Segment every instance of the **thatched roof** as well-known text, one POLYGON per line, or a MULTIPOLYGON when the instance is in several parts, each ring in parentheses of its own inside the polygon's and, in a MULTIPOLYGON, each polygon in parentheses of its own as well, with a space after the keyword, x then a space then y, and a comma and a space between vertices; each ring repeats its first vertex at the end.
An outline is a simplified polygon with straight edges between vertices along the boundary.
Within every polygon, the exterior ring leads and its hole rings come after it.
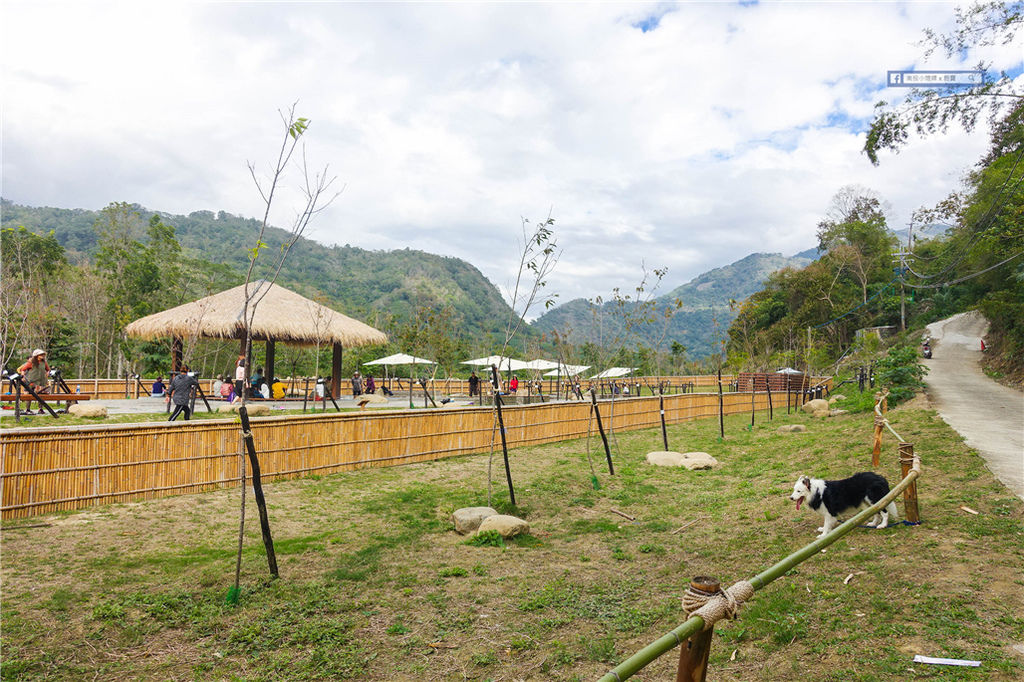
MULTIPOLYGON (((317 303, 287 289, 261 280, 249 285, 254 301, 262 296, 257 306, 252 328, 252 339, 257 340, 272 340, 301 345, 337 343, 349 347, 387 343, 387 337, 383 332, 317 303)), ((242 319, 245 296, 245 284, 234 288, 136 320, 126 327, 127 335, 147 339, 166 337, 240 339, 244 334, 242 319)))

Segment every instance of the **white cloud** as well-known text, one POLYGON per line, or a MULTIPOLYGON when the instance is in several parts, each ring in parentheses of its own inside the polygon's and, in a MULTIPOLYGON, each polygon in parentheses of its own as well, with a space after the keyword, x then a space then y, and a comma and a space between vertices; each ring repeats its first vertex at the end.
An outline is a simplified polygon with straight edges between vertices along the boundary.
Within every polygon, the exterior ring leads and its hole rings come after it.
MULTIPOLYGON (((902 94, 881 88, 886 70, 920 65, 922 28, 949 29, 952 6, 928 3, 775 3, 746 7, 716 3, 668 5, 610 4, 8 3, 2 5, 3 196, 18 203, 93 208, 121 199, 180 214, 210 208, 254 217, 262 212, 245 163, 267 167, 279 141, 277 110, 299 100, 298 111, 312 120, 308 143, 312 163, 329 163, 346 191, 313 226, 312 238, 373 248, 416 248, 468 259, 500 286, 513 278, 521 216, 539 221, 552 209, 564 258, 548 284, 564 300, 636 286, 642 261, 650 268, 668 265, 667 288, 756 251, 797 252, 814 244, 814 229, 834 192, 847 183, 872 187, 893 203, 895 221, 948 193, 985 148, 985 132, 950 134, 916 142, 875 169, 861 153, 864 126, 877 100, 902 94), (644 32, 633 26, 657 17, 657 28, 644 32)), ((996 69, 1020 66, 1019 46, 993 46, 968 58, 992 60, 996 69)), ((938 54, 927 67, 955 66, 938 54)), ((291 211, 284 205, 274 218, 284 223, 291 211)))

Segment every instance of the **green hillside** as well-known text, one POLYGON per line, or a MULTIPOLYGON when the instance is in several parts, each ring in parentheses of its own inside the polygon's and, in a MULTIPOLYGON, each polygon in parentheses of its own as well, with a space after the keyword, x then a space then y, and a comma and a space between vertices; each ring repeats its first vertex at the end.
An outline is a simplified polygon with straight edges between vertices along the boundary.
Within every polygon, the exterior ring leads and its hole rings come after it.
MULTIPOLYGON (((325 298, 330 305, 381 328, 408 320, 420 307, 435 308, 450 305, 461 322, 460 327, 471 342, 487 343, 488 335, 498 338, 510 311, 497 289, 477 268, 462 260, 413 250, 373 251, 350 246, 327 247, 304 237, 293 247, 278 283, 313 298, 325 298)), ((187 216, 159 213, 163 222, 174 227, 183 255, 229 266, 241 275, 247 263, 246 249, 255 244, 260 222, 222 212, 196 211, 187 216)), ((73 263, 92 261, 99 245, 93 225, 100 211, 22 206, 3 200, 3 227, 23 226, 40 235, 52 230, 73 263)), ((273 252, 287 234, 274 227, 265 239, 273 252)), ((147 219, 154 212, 135 206, 140 215, 147 219)))

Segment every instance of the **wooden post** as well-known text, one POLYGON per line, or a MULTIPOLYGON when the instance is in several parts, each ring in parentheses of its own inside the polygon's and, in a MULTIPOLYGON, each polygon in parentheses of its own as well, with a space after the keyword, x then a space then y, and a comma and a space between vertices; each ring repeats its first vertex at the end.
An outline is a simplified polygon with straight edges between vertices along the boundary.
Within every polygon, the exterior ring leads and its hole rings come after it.
POLYGON ((265 343, 265 369, 264 378, 268 383, 272 383, 275 376, 275 352, 276 348, 275 341, 267 339, 265 343))
MULTIPOLYGON (((676 682, 705 682, 707 673, 707 669, 713 633, 713 627, 695 634, 680 645, 680 655, 677 671, 676 682)), ((706 594, 710 596, 718 593, 720 589, 720 584, 716 579, 705 576, 697 576, 691 581, 690 588, 695 591, 706 594)))
POLYGON ((172 339, 171 355, 172 353, 172 363, 171 370, 172 374, 180 373, 183 359, 183 349, 182 340, 179 336, 172 339))
POLYGON ((883 396, 876 394, 876 398, 881 397, 881 409, 882 417, 879 417, 877 413, 875 415, 876 419, 874 431, 874 435, 872 455, 872 466, 876 467, 880 466, 880 457, 882 441, 882 433, 884 426, 882 420, 887 412, 887 399, 883 396))
POLYGON ((332 352, 332 369, 331 386, 332 396, 341 397, 341 379, 342 371, 343 349, 342 345, 334 342, 332 352))
POLYGON ((598 406, 595 387, 591 387, 592 405, 600 435, 602 439, 606 455, 607 462, 610 475, 614 475, 613 463, 611 458, 610 449, 607 437, 604 431, 598 406))
POLYGON ((756 380, 755 375, 752 375, 751 380, 751 417, 750 430, 752 430, 755 424, 755 414, 756 386, 756 380))
MULTIPOLYGON (((916 483, 915 479, 904 491, 904 510, 905 520, 910 523, 915 524, 920 523, 916 483)), ((914 457, 913 444, 901 442, 898 446, 898 451, 901 469, 901 478, 906 478, 912 468, 914 457)))
POLYGON ((769 413, 769 421, 773 421, 773 405, 772 394, 770 384, 770 377, 766 372, 765 376, 767 397, 768 401, 769 413))
POLYGON ((269 570, 272 577, 278 579, 279 575, 264 495, 262 487, 260 466, 253 439, 250 423, 244 402, 238 411, 242 425, 242 432, 252 471, 252 484, 260 518, 262 536, 266 551, 269 570))

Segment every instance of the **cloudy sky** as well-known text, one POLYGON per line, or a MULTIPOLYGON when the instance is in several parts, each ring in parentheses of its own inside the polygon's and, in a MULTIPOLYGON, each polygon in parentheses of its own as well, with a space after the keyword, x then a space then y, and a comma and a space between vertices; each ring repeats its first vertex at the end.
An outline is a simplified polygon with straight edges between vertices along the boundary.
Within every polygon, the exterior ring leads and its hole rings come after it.
MULTIPOLYGON (((636 286, 640 266, 669 268, 664 290, 756 251, 791 254, 815 245, 814 229, 838 188, 853 183, 874 189, 890 202, 892 227, 903 228, 915 207, 935 202, 952 190, 987 145, 984 130, 969 136, 960 131, 911 144, 873 168, 860 150, 875 102, 901 98, 904 91, 884 88, 887 69, 966 69, 983 59, 1020 74, 1021 43, 949 59, 939 54, 925 63, 919 44, 923 29, 950 30, 955 5, 947 2, 605 3, 72 2, 2 2, 2 196, 19 204, 95 209, 120 200, 175 214, 207 209, 256 218, 263 211, 246 163, 267 169, 281 140, 278 110, 298 101, 297 113, 312 120, 306 145, 311 166, 329 165, 345 192, 311 225, 310 238, 372 249, 411 248, 468 259, 501 288, 514 277, 522 217, 535 222, 552 213, 563 254, 548 287, 564 300, 636 286)), ((283 195, 274 219, 286 224, 296 201, 283 195)))

